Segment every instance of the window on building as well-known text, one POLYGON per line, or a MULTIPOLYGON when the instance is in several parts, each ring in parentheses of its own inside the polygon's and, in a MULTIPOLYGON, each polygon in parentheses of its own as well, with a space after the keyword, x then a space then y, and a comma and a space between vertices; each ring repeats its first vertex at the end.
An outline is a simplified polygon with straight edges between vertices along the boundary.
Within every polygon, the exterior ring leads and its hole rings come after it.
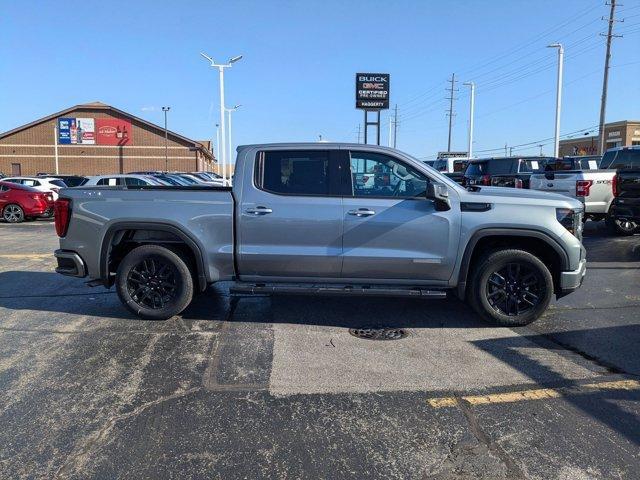
POLYGON ((265 190, 276 193, 294 195, 326 195, 330 194, 329 171, 329 154, 325 151, 269 151, 263 153, 261 159, 257 165, 257 184, 265 190))
POLYGON ((375 153, 353 151, 350 155, 350 163, 354 197, 391 197, 410 198, 424 195, 426 191, 427 178, 419 172, 389 156, 375 153))

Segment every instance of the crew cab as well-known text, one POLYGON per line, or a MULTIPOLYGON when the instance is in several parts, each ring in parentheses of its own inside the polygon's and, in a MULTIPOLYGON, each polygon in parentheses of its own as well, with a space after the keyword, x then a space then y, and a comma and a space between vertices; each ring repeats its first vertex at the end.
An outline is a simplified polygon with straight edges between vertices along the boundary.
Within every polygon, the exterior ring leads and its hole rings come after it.
POLYGON ((462 186, 479 185, 529 189, 531 175, 536 172, 542 171, 547 163, 556 160, 552 157, 497 157, 493 158, 477 159, 469 161, 463 176, 462 186))
POLYGON ((233 187, 123 186, 64 189, 56 206, 56 231, 60 238, 60 249, 55 252, 59 273, 89 279, 91 285, 115 286, 122 303, 131 311, 145 319, 166 319, 186 309, 195 293, 218 281, 232 281, 231 293, 290 293, 445 298, 450 291, 469 302, 481 317, 505 325, 524 325, 536 319, 545 311, 554 293, 558 298, 580 287, 586 271, 585 251, 581 243, 583 204, 566 196, 533 191, 477 186, 467 190, 410 155, 385 147, 357 144, 317 143, 249 145, 238 148, 233 187))

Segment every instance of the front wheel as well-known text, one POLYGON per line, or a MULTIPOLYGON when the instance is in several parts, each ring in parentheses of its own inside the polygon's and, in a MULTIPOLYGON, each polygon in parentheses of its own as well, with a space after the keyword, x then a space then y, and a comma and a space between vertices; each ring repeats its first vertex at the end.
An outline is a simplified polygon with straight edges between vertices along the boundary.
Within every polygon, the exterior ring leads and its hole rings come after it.
POLYGON ((521 326, 529 324, 539 318, 548 307, 553 293, 553 280, 550 271, 540 259, 527 251, 512 249, 491 252, 478 261, 473 271, 470 288, 469 297, 470 303, 479 315, 484 319, 503 326, 521 326))
POLYGON ((187 265, 179 255, 164 247, 157 245, 145 245, 136 248, 129 252, 119 265, 116 275, 116 286, 118 295, 123 304, 133 313, 144 319, 157 320, 164 320, 180 313, 190 304, 193 296, 193 282, 191 273, 187 265))

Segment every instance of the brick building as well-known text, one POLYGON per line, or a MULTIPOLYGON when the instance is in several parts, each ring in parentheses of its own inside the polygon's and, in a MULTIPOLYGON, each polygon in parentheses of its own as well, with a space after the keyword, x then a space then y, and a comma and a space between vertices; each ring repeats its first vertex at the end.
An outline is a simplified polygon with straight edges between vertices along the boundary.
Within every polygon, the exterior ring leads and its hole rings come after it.
MULTIPOLYGON (((640 121, 620 121, 611 123, 605 124, 605 149, 616 147, 636 145, 640 145, 640 121)), ((560 140, 559 145, 559 152, 560 156, 571 155, 597 155, 598 151, 599 139, 597 134, 593 136, 585 136, 578 138, 560 140)))
POLYGON ((6 132, 0 134, 0 171, 8 175, 33 175, 39 172, 55 173, 57 156, 58 173, 88 175, 162 170, 179 171, 213 171, 217 170, 210 143, 192 140, 169 130, 165 158, 165 132, 163 128, 103 103, 95 102, 75 106, 6 132))

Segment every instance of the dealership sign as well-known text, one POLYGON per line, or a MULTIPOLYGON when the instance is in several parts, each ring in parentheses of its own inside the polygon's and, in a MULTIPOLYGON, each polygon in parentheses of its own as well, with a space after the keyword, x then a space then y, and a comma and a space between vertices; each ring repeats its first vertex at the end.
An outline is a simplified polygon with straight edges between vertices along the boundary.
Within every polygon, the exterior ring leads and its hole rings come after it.
POLYGON ((131 122, 126 120, 110 118, 97 119, 89 118, 73 118, 65 117, 58 119, 58 143, 62 145, 80 144, 83 145, 125 145, 131 143, 131 122))
POLYGON ((356 73, 356 109, 374 110, 389 109, 390 87, 390 75, 377 73, 356 73))

